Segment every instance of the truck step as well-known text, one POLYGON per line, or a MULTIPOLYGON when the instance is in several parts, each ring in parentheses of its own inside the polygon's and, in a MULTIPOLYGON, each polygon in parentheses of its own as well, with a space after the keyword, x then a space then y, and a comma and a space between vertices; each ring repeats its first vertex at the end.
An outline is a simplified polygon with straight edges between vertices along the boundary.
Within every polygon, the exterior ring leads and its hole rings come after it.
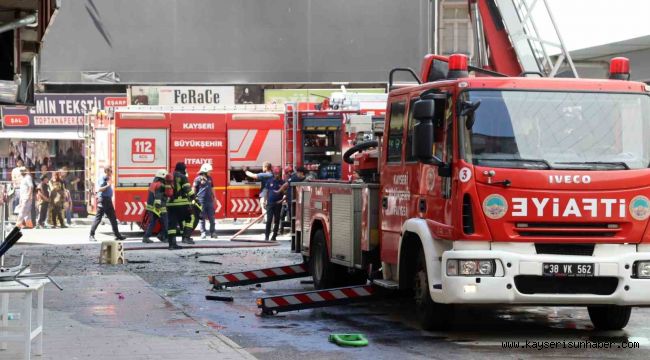
POLYGON ((361 286, 355 286, 305 292, 261 298, 257 299, 258 308, 262 309, 262 313, 266 315, 271 315, 276 313, 297 310, 330 306, 351 303, 351 302, 368 300, 374 297, 378 290, 372 285, 363 285, 361 286))
POLYGON ((215 289, 222 289, 226 287, 239 286, 268 282, 305 277, 310 276, 307 265, 303 263, 293 265, 278 267, 260 269, 256 270, 233 273, 222 274, 211 276, 209 276, 209 282, 213 284, 215 289))
POLYGON ((373 284, 374 284, 381 287, 392 290, 396 290, 400 287, 399 286, 398 282, 391 280, 380 279, 378 280, 373 280, 373 284))

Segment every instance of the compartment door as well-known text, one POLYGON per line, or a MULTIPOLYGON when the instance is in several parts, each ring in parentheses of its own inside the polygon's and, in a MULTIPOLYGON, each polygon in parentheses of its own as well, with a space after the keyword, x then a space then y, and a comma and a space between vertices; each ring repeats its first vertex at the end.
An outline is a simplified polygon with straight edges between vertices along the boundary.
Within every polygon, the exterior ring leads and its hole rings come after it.
POLYGON ((169 152, 168 129, 139 129, 126 128, 117 130, 117 144, 116 148, 117 152, 116 187, 147 187, 152 180, 157 170, 163 169, 167 169, 169 161, 169 152))

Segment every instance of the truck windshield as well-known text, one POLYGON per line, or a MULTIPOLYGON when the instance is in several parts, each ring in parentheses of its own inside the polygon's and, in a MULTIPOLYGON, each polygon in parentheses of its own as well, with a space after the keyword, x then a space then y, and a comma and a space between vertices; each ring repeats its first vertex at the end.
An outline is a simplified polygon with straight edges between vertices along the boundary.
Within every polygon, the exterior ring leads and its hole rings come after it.
POLYGON ((460 99, 461 104, 475 104, 480 100, 480 105, 473 114, 468 113, 461 117, 464 156, 466 160, 476 165, 512 168, 540 169, 620 170, 647 168, 650 164, 650 96, 642 94, 601 93, 587 92, 555 92, 478 90, 464 92, 460 99))

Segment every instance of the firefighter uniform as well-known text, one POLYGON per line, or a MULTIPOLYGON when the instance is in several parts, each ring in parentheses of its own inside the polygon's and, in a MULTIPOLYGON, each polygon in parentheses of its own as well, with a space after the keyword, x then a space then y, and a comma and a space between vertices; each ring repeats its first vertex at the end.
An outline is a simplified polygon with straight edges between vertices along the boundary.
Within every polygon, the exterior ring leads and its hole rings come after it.
POLYGON ((167 189, 172 190, 171 186, 165 184, 165 179, 168 174, 166 170, 159 170, 156 175, 148 190, 148 195, 146 207, 148 222, 143 241, 145 243, 150 243, 154 242, 149 239, 158 220, 162 226, 160 231, 164 236, 161 241, 166 241, 167 230, 167 211, 166 207, 167 203, 167 198, 172 195, 167 189))
POLYGON ((209 235, 214 238, 215 234, 215 198, 213 190, 213 181, 210 175, 212 168, 211 164, 206 163, 202 165, 199 171, 199 175, 194 181, 194 190, 198 202, 200 206, 200 219, 199 221, 201 233, 201 239, 205 239, 208 234, 208 229, 206 229, 206 220, 209 225, 209 235))
POLYGON ((180 162, 176 164, 173 176, 173 196, 167 205, 169 222, 168 234, 169 250, 181 248, 176 244, 176 235, 181 234, 182 238, 182 242, 192 244, 191 234, 193 230, 192 224, 194 216, 190 206, 194 198, 194 193, 186 175, 186 167, 184 163, 180 162))

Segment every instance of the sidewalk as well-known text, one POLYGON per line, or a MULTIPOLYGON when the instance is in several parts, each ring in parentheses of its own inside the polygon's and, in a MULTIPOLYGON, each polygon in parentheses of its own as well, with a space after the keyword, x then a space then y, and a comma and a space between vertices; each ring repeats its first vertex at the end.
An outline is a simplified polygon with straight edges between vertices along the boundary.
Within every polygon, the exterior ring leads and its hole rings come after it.
MULTIPOLYGON (((70 360, 74 359, 115 360, 127 360, 153 359, 157 360, 200 359, 255 359, 229 339, 185 314, 159 295, 140 277, 124 273, 107 275, 87 275, 55 277, 65 290, 60 291, 51 285, 47 286, 45 297, 44 336, 43 360, 70 360)), ((0 359, 20 359, 19 344, 10 342, 8 350, 0 351, 0 359)))
MULTIPOLYGON (((23 236, 18 244, 67 245, 73 245, 96 244, 88 241, 90 225, 83 225, 73 222, 72 226, 66 229, 54 228, 56 229, 23 229, 23 236)), ((193 235, 194 240, 199 244, 204 244, 229 243, 229 239, 243 226, 241 224, 221 223, 217 226, 217 231, 218 239, 211 239, 201 240, 199 232, 195 231, 193 235)), ((119 229, 122 235, 127 237, 126 244, 143 245, 141 241, 142 239, 143 231, 134 224, 133 228, 129 225, 119 225, 119 229)), ((264 224, 255 224, 242 235, 237 237, 238 240, 256 240, 260 241, 264 239, 264 224)), ((105 240, 113 240, 114 238, 110 225, 107 223, 98 227, 96 235, 98 242, 105 240)), ((285 235, 278 237, 282 240, 288 240, 291 236, 285 235)), ((157 241, 150 246, 161 245, 154 237, 153 239, 157 241)), ((6 231, 9 232, 12 227, 8 227, 6 231)))

